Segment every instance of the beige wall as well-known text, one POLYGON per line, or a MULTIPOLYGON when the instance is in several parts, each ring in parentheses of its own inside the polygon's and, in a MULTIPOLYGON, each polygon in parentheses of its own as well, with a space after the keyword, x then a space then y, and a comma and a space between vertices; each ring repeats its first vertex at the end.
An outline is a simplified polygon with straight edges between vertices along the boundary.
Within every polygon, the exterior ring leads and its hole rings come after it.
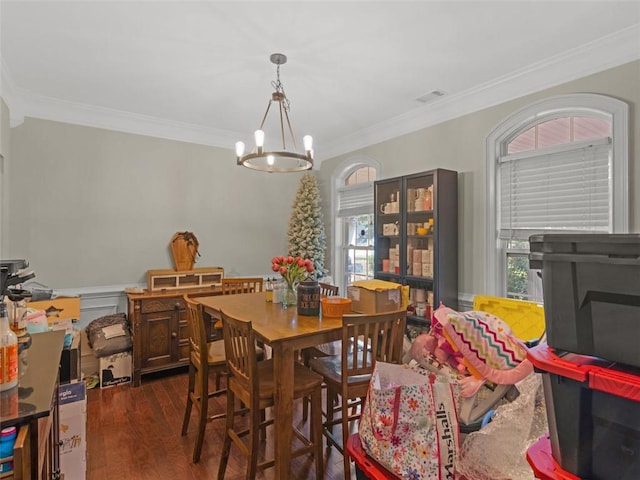
MULTIPOLYGON (((514 100, 419 131, 323 162, 319 178, 323 196, 329 195, 333 176, 352 158, 367 157, 381 163, 381 179, 437 168, 453 169, 459 172, 459 291, 464 294, 484 293, 485 245, 485 139, 498 123, 511 114, 532 102, 552 96, 571 93, 594 93, 612 96, 629 104, 629 129, 631 136, 629 148, 630 178, 630 230, 640 233, 640 199, 637 193, 640 189, 640 146, 637 140, 637 130, 640 125, 640 62, 637 61, 514 100)), ((327 231, 328 238, 333 232, 327 231)))
POLYGON ((0 259, 4 258, 2 254, 3 250, 3 244, 5 241, 6 230, 3 223, 8 211, 8 192, 7 185, 8 179, 7 167, 10 145, 9 111, 3 99, 0 97, 0 187, 0 259))
POLYGON ((194 232, 199 241, 201 256, 195 266, 223 266, 228 275, 270 274, 270 260, 273 255, 286 252, 286 233, 291 205, 298 185, 300 174, 272 175, 236 166, 234 153, 229 150, 36 119, 27 118, 23 124, 11 130, 11 145, 9 195, 11 207, 5 222, 8 235, 1 256, 28 259, 37 276, 36 280, 55 288, 73 288, 145 282, 147 269, 173 268, 169 247, 174 232, 188 230, 194 232))

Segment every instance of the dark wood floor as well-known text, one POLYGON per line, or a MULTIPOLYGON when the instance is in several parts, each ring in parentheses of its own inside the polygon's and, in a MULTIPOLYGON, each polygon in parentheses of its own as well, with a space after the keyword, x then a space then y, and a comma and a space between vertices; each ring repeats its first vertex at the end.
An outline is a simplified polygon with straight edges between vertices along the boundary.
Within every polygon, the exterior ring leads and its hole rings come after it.
MULTIPOLYGON (((193 444, 195 440, 196 410, 192 412, 189 433, 183 438, 180 433, 185 404, 187 381, 186 370, 174 371, 169 374, 144 375, 141 387, 133 388, 129 385, 110 388, 89 390, 87 396, 87 480, 127 480, 209 479, 216 478, 218 467, 224 419, 208 423, 201 459, 197 465, 191 462, 193 444)), ((338 451, 325 449, 325 479, 336 480, 344 478, 342 457, 338 451)), ((244 478, 245 459, 233 446, 225 478, 232 480, 244 478)), ((312 456, 305 456, 294 460, 292 469, 297 479, 316 479, 312 456)), ((212 411, 224 411, 224 397, 213 400, 212 411)), ((260 474, 257 479, 274 479, 272 468, 260 474)), ((269 431, 265 455, 269 456, 269 445, 273 444, 269 431)), ((296 421, 300 424, 300 404, 296 404, 296 421)), ((352 479, 356 475, 352 466, 352 479)))

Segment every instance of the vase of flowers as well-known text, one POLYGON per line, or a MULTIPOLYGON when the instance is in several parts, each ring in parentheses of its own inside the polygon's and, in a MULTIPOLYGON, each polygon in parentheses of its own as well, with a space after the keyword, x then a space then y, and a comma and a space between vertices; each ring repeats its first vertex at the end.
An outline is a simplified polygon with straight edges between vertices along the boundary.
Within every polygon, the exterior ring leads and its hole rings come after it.
POLYGON ((272 271, 280 273, 285 283, 285 291, 283 297, 283 308, 292 305, 296 305, 297 301, 297 285, 308 277, 314 270, 312 262, 308 259, 304 259, 300 257, 284 256, 275 256, 272 260, 272 271))

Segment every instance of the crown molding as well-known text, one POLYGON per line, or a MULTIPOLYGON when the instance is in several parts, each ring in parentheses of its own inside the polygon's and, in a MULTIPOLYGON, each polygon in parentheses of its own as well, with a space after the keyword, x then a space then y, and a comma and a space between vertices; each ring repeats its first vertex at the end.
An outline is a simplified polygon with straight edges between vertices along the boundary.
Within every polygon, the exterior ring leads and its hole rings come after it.
POLYGON ((16 92, 15 83, 3 58, 0 55, 0 97, 3 99, 9 110, 9 121, 10 127, 14 127, 18 126, 24 122, 24 108, 21 97, 16 92))
POLYGON ((332 158, 410 133, 530 94, 640 59, 640 23, 531 65, 468 90, 455 94, 445 96, 404 114, 341 138, 322 149, 317 151, 317 157, 321 157, 316 162, 319 166, 322 159, 332 158))
POLYGON ((24 98, 25 110, 25 115, 31 117, 135 134, 224 148, 229 149, 235 142, 238 137, 238 133, 192 124, 167 120, 162 118, 123 111, 63 100, 33 94, 19 88, 20 95, 24 98))
MULTIPOLYGON (((445 96, 404 114, 341 138, 316 151, 315 169, 319 168, 323 160, 351 152, 410 133, 526 95, 636 60, 640 59, 640 23, 529 66, 463 92, 445 96)), ((3 60, 0 92, 10 110, 11 127, 17 126, 27 117, 31 117, 199 144, 229 149, 241 133, 184 123, 122 111, 62 100, 34 94, 24 89, 17 88, 3 60)))

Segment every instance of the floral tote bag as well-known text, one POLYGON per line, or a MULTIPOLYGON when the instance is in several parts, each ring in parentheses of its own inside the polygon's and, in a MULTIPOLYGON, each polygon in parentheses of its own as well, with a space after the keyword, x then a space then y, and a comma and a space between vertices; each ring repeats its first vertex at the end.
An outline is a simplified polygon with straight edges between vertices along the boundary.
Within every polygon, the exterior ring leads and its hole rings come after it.
POLYGON ((454 479, 454 471, 459 448, 459 429, 456 406, 456 388, 446 377, 414 367, 377 362, 371 381, 359 425, 359 436, 367 454, 401 478, 439 480, 454 479))

